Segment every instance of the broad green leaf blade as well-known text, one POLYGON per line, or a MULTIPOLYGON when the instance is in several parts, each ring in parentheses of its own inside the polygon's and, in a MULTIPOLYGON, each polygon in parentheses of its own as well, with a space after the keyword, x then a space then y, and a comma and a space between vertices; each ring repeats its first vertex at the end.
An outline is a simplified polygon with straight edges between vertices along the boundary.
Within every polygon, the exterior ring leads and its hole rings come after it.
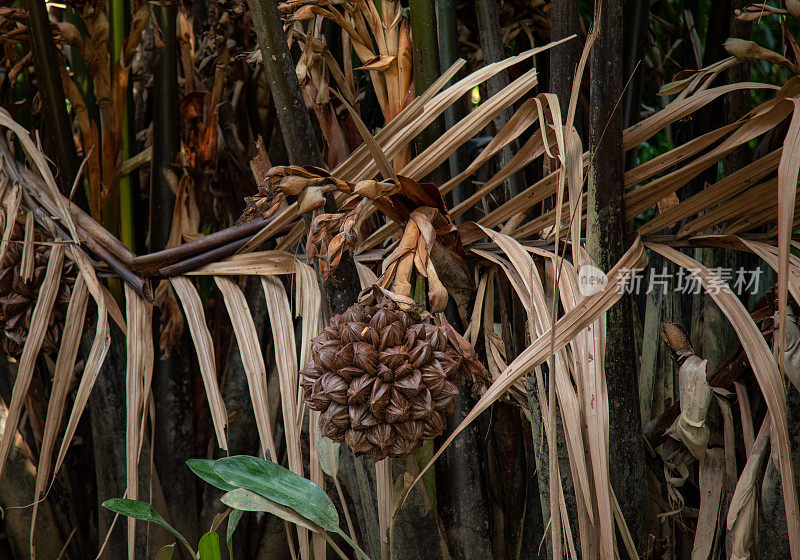
POLYGON ((199 542, 198 549, 200 560, 221 560, 221 553, 218 533, 211 531, 202 536, 199 542))
POLYGON ((323 532, 323 528, 305 518, 290 508, 286 507, 245 488, 239 488, 223 495, 221 499, 222 503, 236 510, 270 513, 299 526, 310 530, 314 532, 323 532))
POLYGON ((226 535, 226 541, 229 553, 230 560, 233 560, 234 556, 233 554, 232 539, 234 533, 242 517, 244 512, 238 509, 234 509, 229 516, 228 521, 226 535))
POLYGON ((230 484, 221 477, 214 469, 215 460, 203 459, 190 459, 185 462, 193 473, 206 482, 217 488, 226 492, 236 489, 237 487, 230 484))
POLYGON ((183 543, 188 544, 186 540, 180 533, 167 523, 159 513, 148 503, 137 500, 115 498, 103 502, 102 506, 116 513, 129 517, 157 524, 171 533, 183 543))
POLYGON ((221 459, 214 463, 214 470, 226 481, 234 486, 248 489, 296 512, 301 516, 327 530, 335 532, 339 531, 338 514, 333 503, 324 491, 312 482, 274 463, 250 456, 234 456, 221 459))
POLYGON ((174 552, 175 543, 172 543, 161 548, 155 556, 154 560, 171 560, 173 556, 174 552))

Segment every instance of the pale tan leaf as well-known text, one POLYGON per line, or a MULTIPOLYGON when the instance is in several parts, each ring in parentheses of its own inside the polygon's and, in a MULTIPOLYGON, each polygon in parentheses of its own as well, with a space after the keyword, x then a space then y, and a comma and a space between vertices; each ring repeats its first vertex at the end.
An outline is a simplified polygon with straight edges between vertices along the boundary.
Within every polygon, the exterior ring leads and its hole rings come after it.
POLYGON ((468 328, 463 337, 468 340, 473 346, 476 344, 482 321, 482 315, 484 304, 484 296, 486 292, 487 283, 490 272, 480 275, 480 277, 475 297, 475 301, 468 328))
MULTIPOLYGON (((402 170, 400 174, 419 181, 448 158, 450 154, 484 128, 489 121, 501 111, 523 97, 528 92, 538 83, 536 70, 532 69, 524 73, 518 78, 479 106, 467 116, 446 132, 406 166, 402 170)), ((435 99, 430 103, 436 103, 435 99)))
POLYGON ((513 174, 519 171, 544 153, 545 147, 551 143, 553 134, 549 127, 545 127, 545 131, 542 135, 534 133, 508 162, 503 166, 487 181, 471 195, 450 210, 450 215, 455 218, 463 214, 468 210, 485 199, 487 195, 493 191, 513 174), (543 143, 543 137, 546 133, 547 141, 543 143))
MULTIPOLYGON (((313 339, 322 328, 322 301, 320 289, 315 272, 310 266, 298 261, 295 266, 296 294, 295 299, 296 315, 302 316, 302 331, 300 345, 299 368, 305 367, 311 357, 311 344, 313 339)), ((309 417, 309 479, 325 490, 325 480, 323 475, 330 463, 323 464, 321 458, 331 458, 325 451, 326 443, 333 443, 321 437, 318 426, 320 413, 316 411, 311 411, 309 417)), ((302 393, 297 383, 295 389, 295 431, 299 433, 305 406, 302 402, 302 393)), ((311 535, 315 558, 325 559, 324 540, 318 535, 311 535)))
MULTIPOLYGON (((423 108, 458 72, 466 63, 463 59, 459 59, 421 95, 417 97, 383 128, 374 137, 384 151, 388 149, 389 140, 399 136, 399 132, 413 120, 423 114, 423 108)), ((366 145, 361 145, 353 151, 348 158, 333 170, 332 175, 354 181, 362 178, 355 169, 368 163, 370 153, 366 145)))
MULTIPOLYGON (((140 426, 147 396, 144 392, 147 378, 152 374, 154 359, 152 320, 153 307, 139 295, 126 282, 125 286, 126 306, 126 314, 129 331, 126 341, 126 465, 127 498, 138 499, 138 464, 140 445, 140 426)), ((128 517, 128 560, 134 560, 136 519, 128 517)))
POLYGON ((727 527, 733 530, 733 551, 732 558, 739 560, 745 560, 750 557, 750 550, 753 539, 753 523, 757 504, 756 485, 763 461, 768 456, 771 424, 771 418, 768 414, 763 421, 753 445, 752 450, 742 471, 731 499, 726 519, 727 527))
POLYGON ((387 156, 381 148, 364 123, 361 119, 357 111, 336 91, 332 90, 334 94, 338 97, 340 101, 347 109, 357 129, 369 151, 373 159, 377 165, 384 179, 392 179, 399 185, 399 180, 387 156))
POLYGON ((210 263, 185 274, 190 275, 203 275, 224 276, 255 275, 261 276, 283 274, 290 274, 294 272, 295 257, 284 251, 264 251, 251 253, 237 254, 217 262, 210 263))
POLYGON ((668 171, 676 165, 700 153, 740 126, 740 122, 733 122, 699 136, 670 150, 660 154, 625 172, 625 188, 630 189, 662 172, 668 171))
POLYGON ((775 52, 764 48, 752 41, 732 37, 726 40, 723 46, 728 53, 740 60, 748 60, 759 59, 773 64, 780 65, 785 67, 795 74, 797 73, 797 67, 786 58, 775 52))
MULTIPOLYGON (((311 345, 313 338, 323 329, 323 319, 322 298, 317 277, 313 269, 307 264, 297 261, 295 270, 296 290, 295 299, 296 315, 303 317, 299 361, 299 369, 304 368, 311 358, 311 345)), ((305 406, 302 399, 302 391, 298 383, 297 392, 297 415, 296 422, 298 429, 302 422, 305 406)), ((310 460, 312 468, 316 468, 317 459, 313 453, 310 460)))
POLYGON ((17 429, 23 406, 33 374, 37 358, 46 333, 47 327, 60 284, 64 255, 64 246, 56 243, 51 250, 44 279, 40 287, 39 292, 30 322, 31 327, 28 333, 19 364, 2 436, 0 440, 0 475, 1 475, 10 451, 17 429))
POLYGON ((680 221, 698 213, 707 210, 722 201, 734 197, 755 184, 777 168, 781 157, 782 149, 778 149, 725 177, 716 183, 707 187, 698 193, 682 201, 679 205, 659 214, 639 228, 638 232, 642 235, 650 234, 674 225, 680 221))
POLYGON ((791 79, 776 96, 755 109, 747 120, 716 147, 687 164, 674 171, 656 179, 641 187, 625 194, 626 211, 631 215, 635 215, 650 207, 725 157, 735 149, 775 127, 791 113, 791 106, 784 101, 787 96, 796 95, 800 90, 800 79, 791 79))
POLYGON ((225 431, 228 422, 226 409, 217 380, 214 346, 211 334, 206 323, 202 302, 198 293, 191 281, 185 277, 176 277, 170 279, 171 284, 183 306, 196 352, 213 423, 218 444, 224 450, 228 449, 227 440, 225 431))
MULTIPOLYGON (((571 343, 579 395, 582 399, 583 415, 586 426, 586 443, 589 449, 597 509, 600 550, 604 558, 609 558, 614 549, 614 519, 611 498, 611 485, 609 467, 609 412, 608 393, 604 365, 606 342, 606 316, 601 316, 578 335, 571 343)), ((574 266, 563 262, 559 285, 562 303, 567 312, 577 305, 584 298, 580 294, 577 274, 574 266)), ((580 246, 577 261, 587 265, 596 266, 584 249, 580 246)), ((624 518, 620 515, 616 520, 622 534, 628 531, 624 518)), ((549 258, 556 264, 555 255, 549 254, 549 258)))
MULTIPOLYGON (((583 150, 580 137, 576 129, 570 125, 569 129, 565 127, 567 135, 566 144, 566 155, 564 163, 568 193, 570 204, 570 238, 573 255, 581 255, 580 246, 582 223, 580 207, 576 205, 576 201, 580 201, 583 190, 584 177, 583 168, 583 150)), ((580 264, 580 260, 576 260, 576 264, 580 264)))
POLYGON ((78 242, 78 235, 71 215, 63 198, 50 168, 46 157, 31 138, 29 132, 14 120, 10 113, 0 106, 0 126, 4 126, 14 132, 28 158, 32 161, 44 180, 56 205, 58 218, 68 229, 73 241, 78 242))
POLYGON ((490 141, 476 158, 468 165, 466 169, 440 187, 443 194, 447 193, 473 174, 488 161, 501 149, 517 138, 526 130, 538 120, 539 114, 532 99, 524 101, 524 102, 503 127, 490 141))
POLYGON ((682 119, 723 95, 735 91, 746 89, 780 89, 779 87, 768 84, 753 82, 740 82, 709 89, 686 98, 674 101, 661 110, 626 129, 623 134, 623 149, 628 150, 638 146, 669 125, 682 119))
POLYGON ((700 464, 700 488, 701 498, 700 509, 692 552, 691 560, 706 560, 711 552, 715 539, 715 533, 722 503, 722 492, 725 473, 723 466, 724 458, 724 449, 716 447, 705 451, 705 458, 700 464))
POLYGON ((700 215, 682 226, 678 231, 678 237, 686 237, 710 230, 718 225, 741 218, 746 219, 753 216, 762 203, 769 204, 773 209, 777 209, 777 197, 771 196, 777 185, 777 177, 751 187, 743 192, 738 196, 705 211, 700 215))
POLYGON ((11 192, 6 195, 3 200, 5 207, 5 225, 1 243, 0 244, 0 262, 4 259, 16 222, 21 200, 21 190, 19 184, 14 184, 11 192))
POLYGON ((549 331, 540 336, 513 361, 498 379, 494 381, 490 387, 458 426, 441 446, 415 480, 414 485, 461 431, 509 389, 522 376, 545 361, 552 352, 561 349, 581 331, 609 309, 621 297, 621 293, 629 278, 628 274, 642 269, 646 261, 643 245, 638 238, 609 273, 610 281, 603 291, 584 299, 574 308, 557 321, 553 328, 553 338, 549 331))
MULTIPOLYGON (((299 426, 296 422, 297 412, 298 372, 294 330, 288 297, 281 281, 273 276, 261 277, 272 332, 280 390, 288 459, 290 470, 303 477, 303 466, 299 426)), ((301 557, 308 558, 310 553, 308 535, 305 531, 298 531, 301 557)))
POLYGON ((63 332, 54 370, 52 388, 48 404, 45 426, 36 473, 36 480, 30 530, 30 546, 33 550, 35 528, 40 497, 44 491, 49 475, 54 446, 61 425, 73 371, 74 370, 88 304, 89 293, 82 275, 78 275, 75 281, 66 314, 63 332))
MULTIPOLYGON (((778 335, 778 352, 781 369, 783 354, 785 347, 785 329, 787 313, 787 300, 789 277, 789 260, 790 242, 793 226, 796 194, 800 164, 800 97, 795 97, 789 100, 793 103, 793 116, 784 141, 784 149, 778 169, 778 242, 779 259, 778 278, 778 308, 779 312, 778 335)), ((798 543, 798 552, 800 552, 800 543, 798 543)))
POLYGON ((706 458, 706 449, 709 437, 709 430, 705 422, 712 396, 712 390, 707 380, 707 362, 694 355, 689 355, 685 360, 678 371, 679 388, 680 416, 669 433, 675 436, 684 443, 695 458, 701 462, 706 458))
POLYGON ((366 289, 378 282, 378 279, 374 272, 368 267, 362 263, 356 261, 356 267, 359 277, 360 284, 362 289, 366 289))
MULTIPOLYGON (((777 273, 779 269, 779 261, 778 250, 776 247, 763 243, 740 238, 738 239, 751 251, 763 260, 777 273)), ((788 289, 796 303, 800 306, 800 283, 798 265, 796 261, 797 257, 790 255, 788 275, 788 289)))
MULTIPOLYGON (((309 479, 323 490, 325 490, 325 485, 324 468, 321 464, 319 447, 321 440, 327 438, 322 438, 318 426, 320 412, 316 411, 311 411, 309 429, 309 479)), ((314 560, 326 560, 326 544, 324 538, 316 534, 311 534, 311 541, 314 560)))
POLYGON ((256 329, 245 297, 240 288, 230 280, 221 276, 214 276, 215 281, 223 296, 227 311, 231 321, 247 379, 259 436, 262 452, 269 452, 270 460, 277 460, 278 455, 274 443, 272 427, 269 414, 269 403, 267 395, 267 374, 259 343, 256 329))
POLYGON ((382 558, 388 558, 389 550, 389 528, 394 512, 394 487, 392 471, 392 458, 386 458, 375 463, 375 468, 376 488, 378 512, 379 534, 382 558))
POLYGON ((397 56, 381 54, 365 62, 362 66, 354 68, 354 70, 386 71, 396 60, 397 56))
POLYGON ((102 292, 107 310, 108 315, 111 317, 120 329, 123 335, 127 336, 127 325, 123 314, 115 298, 107 288, 103 285, 101 285, 102 292))
POLYGON ((85 362, 84 369, 76 394, 73 406, 53 470, 53 478, 57 474, 61 466, 87 402, 95 381, 101 369, 110 345, 110 330, 105 296, 101 285, 97 278, 95 271, 88 258, 79 248, 72 246, 70 250, 70 254, 77 265, 91 295, 97 307, 97 319, 95 336, 88 356, 85 362))
POLYGON ((28 211, 26 214, 23 245, 23 250, 20 269, 20 276, 23 281, 27 282, 32 278, 34 270, 34 257, 35 253, 34 240, 34 217, 33 212, 28 211))

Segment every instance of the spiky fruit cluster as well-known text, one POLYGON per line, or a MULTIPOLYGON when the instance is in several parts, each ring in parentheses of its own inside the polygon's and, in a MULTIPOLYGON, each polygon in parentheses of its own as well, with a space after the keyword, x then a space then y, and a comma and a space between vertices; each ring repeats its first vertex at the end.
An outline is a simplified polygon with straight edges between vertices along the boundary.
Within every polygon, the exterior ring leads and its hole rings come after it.
POLYGON ((391 300, 374 305, 356 304, 341 315, 334 316, 329 325, 312 342, 312 361, 300 372, 305 401, 310 408, 321 412, 320 427, 323 435, 337 442, 345 442, 355 454, 366 454, 376 461, 388 457, 405 457, 416 451, 424 441, 440 435, 444 429, 446 416, 453 412, 460 374, 475 370, 474 358, 464 358, 449 339, 446 328, 414 312, 402 311, 391 300))
MULTIPOLYGON (((21 276, 23 249, 21 228, 17 226, 8 245, 0 266, 0 328, 3 334, 0 340, 3 352, 10 356, 17 358, 21 355, 31 326, 31 320, 41 284, 44 280, 50 254, 51 246, 42 243, 44 239, 39 230, 34 230, 34 244, 33 269, 31 277, 26 281, 21 276)), ((41 349, 44 353, 53 354, 57 352, 61 337, 61 333, 75 277, 73 262, 65 258, 58 291, 41 349)))

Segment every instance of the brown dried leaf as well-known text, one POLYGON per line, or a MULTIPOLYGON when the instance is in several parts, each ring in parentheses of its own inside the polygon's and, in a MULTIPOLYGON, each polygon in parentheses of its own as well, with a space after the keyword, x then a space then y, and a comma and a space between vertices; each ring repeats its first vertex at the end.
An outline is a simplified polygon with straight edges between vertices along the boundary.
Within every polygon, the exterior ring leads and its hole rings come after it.
POLYGON ((224 450, 228 449, 227 440, 225 430, 228 422, 226 409, 217 380, 213 340, 207 325, 201 299, 196 289, 190 280, 183 276, 170 279, 171 284, 182 304, 188 321, 198 360, 218 444, 224 450))
POLYGON ((64 257, 64 245, 56 244, 51 249, 45 277, 40 288, 31 319, 31 327, 20 360, 10 402, 2 436, 0 440, 0 475, 2 473, 14 439, 22 412, 22 408, 33 376, 34 368, 46 331, 59 287, 64 257))
POLYGON ((269 451, 271 460, 277 458, 277 453, 273 437, 272 425, 270 419, 266 368, 258 339, 258 335, 245 297, 240 288, 230 280, 221 276, 214 276, 215 281, 223 296, 226 308, 230 317, 246 376, 255 414, 257 428, 262 449, 269 451))
POLYGON ((797 67, 787 59, 781 55, 773 51, 766 49, 751 41, 735 38, 730 38, 723 44, 726 51, 740 60, 749 60, 758 59, 784 66, 789 69, 792 73, 797 74, 797 67))
POLYGON ((366 61, 365 61, 363 65, 353 69, 356 70, 385 71, 395 62, 397 56, 391 55, 386 55, 382 54, 366 61))

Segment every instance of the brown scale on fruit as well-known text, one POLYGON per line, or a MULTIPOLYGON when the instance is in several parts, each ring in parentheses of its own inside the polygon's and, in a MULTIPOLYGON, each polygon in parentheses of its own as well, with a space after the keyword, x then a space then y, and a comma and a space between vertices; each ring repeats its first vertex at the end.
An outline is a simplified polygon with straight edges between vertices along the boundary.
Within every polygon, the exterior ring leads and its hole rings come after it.
POLYGON ((440 435, 444 431, 446 417, 454 412, 454 401, 461 376, 486 381, 486 371, 471 350, 465 351, 448 327, 436 325, 432 318, 399 309, 395 303, 389 300, 373 305, 356 304, 341 315, 334 316, 329 325, 312 342, 312 360, 300 373, 305 402, 313 409, 321 412, 320 427, 323 435, 337 442, 344 442, 357 454, 365 454, 377 461, 387 457, 405 457, 417 451, 424 441, 440 435))

